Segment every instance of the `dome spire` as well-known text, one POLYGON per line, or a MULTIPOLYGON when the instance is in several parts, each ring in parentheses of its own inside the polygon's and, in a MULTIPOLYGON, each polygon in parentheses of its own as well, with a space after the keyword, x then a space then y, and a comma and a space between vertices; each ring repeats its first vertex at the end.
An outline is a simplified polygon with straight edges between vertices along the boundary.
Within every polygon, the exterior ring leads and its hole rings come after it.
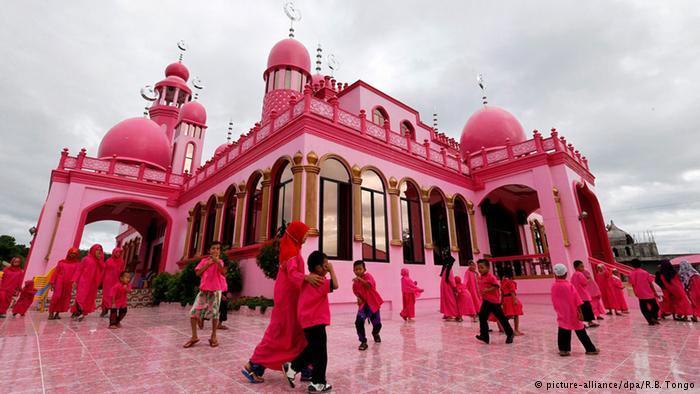
POLYGON ((315 67, 316 72, 320 74, 321 73, 322 65, 322 48, 320 43, 319 43, 317 48, 316 61, 316 69, 315 67))
POLYGON ((294 22, 301 20, 302 16, 301 12, 296 6, 292 0, 290 0, 284 3, 284 11, 287 16, 290 20, 289 38, 294 38, 294 33, 295 31, 293 26, 294 22))
POLYGON ((233 123, 232 119, 230 119, 228 126, 227 139, 227 143, 230 144, 231 142, 232 137, 233 123))
POLYGON ((196 89, 194 93, 193 99, 198 101, 198 96, 200 91, 205 87, 202 81, 199 77, 195 77, 192 82, 193 87, 196 89))
POLYGON ((486 93, 484 78, 482 73, 477 74, 477 81, 478 85, 482 91, 482 103, 485 107, 488 103, 486 93))
POLYGON ((180 63, 182 63, 184 52, 186 52, 187 48, 187 45, 184 40, 180 40, 179 42, 178 40, 177 46, 180 51, 178 61, 180 63))

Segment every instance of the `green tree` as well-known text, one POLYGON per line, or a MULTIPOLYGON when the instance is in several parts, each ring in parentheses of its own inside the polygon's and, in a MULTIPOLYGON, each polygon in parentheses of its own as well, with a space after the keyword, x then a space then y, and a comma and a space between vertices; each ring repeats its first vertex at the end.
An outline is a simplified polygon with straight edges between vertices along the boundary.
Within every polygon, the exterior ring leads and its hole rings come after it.
POLYGON ((15 238, 9 235, 0 235, 0 261, 5 261, 9 262, 12 258, 16 256, 20 256, 26 258, 28 253, 28 249, 25 245, 21 244, 17 244, 15 238))

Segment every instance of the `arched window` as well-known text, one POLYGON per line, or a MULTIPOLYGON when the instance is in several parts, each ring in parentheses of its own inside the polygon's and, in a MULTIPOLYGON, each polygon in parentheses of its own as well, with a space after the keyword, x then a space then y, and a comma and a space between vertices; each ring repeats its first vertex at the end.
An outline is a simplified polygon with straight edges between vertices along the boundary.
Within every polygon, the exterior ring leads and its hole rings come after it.
POLYGON ((201 205, 197 204, 193 210, 192 219, 192 226, 190 240, 189 244, 190 246, 188 253, 188 257, 192 257, 195 256, 200 240, 201 214, 201 205))
POLYGON ((531 229, 533 237, 533 241, 535 249, 535 254, 542 254, 548 252, 546 242, 546 238, 544 232, 544 225, 540 224, 538 220, 534 220, 531 224, 531 229))
POLYGON ((374 171, 368 170, 362 173, 361 201, 362 207, 362 223, 363 243, 362 248, 364 260, 377 261, 388 261, 387 217, 386 212, 386 203, 384 187, 382 180, 374 171))
POLYGON ((630 247, 625 247, 626 255, 627 256, 631 256, 631 251, 630 247))
POLYGON ((209 248, 216 239, 215 229, 216 225, 216 210, 217 200, 215 196, 211 196, 207 204, 206 209, 206 218, 204 234, 204 243, 202 253, 204 254, 208 254, 209 248))
POLYGON ((248 198, 246 214, 247 216, 245 238, 245 245, 251 245, 258 242, 258 238, 262 216, 262 177, 258 172, 248 184, 248 198))
POLYGON ((420 195, 417 187, 412 182, 402 182, 400 189, 401 223, 404 263, 411 264, 425 264, 423 245, 422 223, 420 195))
POLYGON ((291 69, 287 68, 285 71, 285 80, 284 85, 285 89, 291 89, 292 79, 292 73, 291 69))
POLYGON ((233 240, 235 228, 236 211, 237 207, 236 187, 235 185, 230 188, 225 200, 223 210, 223 219, 222 242, 225 245, 231 246, 234 244, 233 240))
POLYGON ((320 223, 320 248, 329 258, 341 260, 352 260, 352 206, 350 176, 346 169, 338 160, 329 159, 322 162, 320 174, 320 214, 322 219, 320 223))
POLYGON ((291 171, 291 167, 287 161, 279 170, 278 169, 273 186, 272 205, 272 216, 270 224, 270 233, 274 236, 283 223, 287 224, 291 222, 292 214, 293 192, 293 175, 291 171))
POLYGON ((618 258, 619 256, 619 252, 618 252, 617 248, 613 248, 613 253, 615 258, 618 258))
POLYGON ((415 134, 414 129, 412 125, 409 121, 402 121, 400 125, 400 129, 401 135, 405 137, 409 135, 410 138, 415 140, 415 134))
POLYGON ((469 219, 466 204, 462 198, 455 198, 454 205, 454 212, 456 229, 455 229, 457 245, 459 249, 458 257, 460 266, 467 266, 469 260, 473 259, 470 230, 469 225, 469 219))
POLYGON ((388 114, 387 113, 383 108, 378 106, 379 107, 375 107, 372 113, 372 122, 380 126, 383 126, 385 122, 389 120, 388 114))
POLYGON ((431 228, 433 241, 434 265, 442 265, 444 258, 450 254, 449 233, 446 206, 443 196, 440 192, 435 189, 433 189, 430 194, 430 206, 431 228))
POLYGON ((185 159, 183 169, 183 174, 185 171, 191 174, 192 172, 192 168, 195 151, 195 147, 194 143, 191 143, 191 142, 187 144, 185 155, 185 159))

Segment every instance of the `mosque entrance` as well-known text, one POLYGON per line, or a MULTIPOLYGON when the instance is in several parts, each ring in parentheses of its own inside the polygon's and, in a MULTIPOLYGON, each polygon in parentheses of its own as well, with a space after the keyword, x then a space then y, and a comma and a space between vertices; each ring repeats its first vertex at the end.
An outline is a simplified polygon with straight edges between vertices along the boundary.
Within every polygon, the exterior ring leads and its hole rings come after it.
POLYGON ((604 221, 598 200, 594 193, 588 188, 587 184, 577 184, 576 189, 576 195, 579 207, 579 219, 583 228, 587 243, 589 255, 593 258, 611 263, 615 261, 614 257, 612 254, 610 244, 608 239, 604 221))
POLYGON ((447 213, 445 199, 442 193, 436 189, 432 189, 430 193, 430 214, 433 245, 434 265, 443 265, 443 259, 450 254, 450 245, 447 213))
MULTIPOLYGON (((102 201, 87 207, 82 211, 80 220, 73 244, 77 246, 81 244, 86 227, 94 223, 106 221, 114 221, 122 224, 115 235, 115 242, 123 247, 127 269, 135 272, 135 283, 139 282, 140 278, 146 278, 164 270, 166 265, 163 250, 168 250, 171 228, 171 220, 167 213, 160 208, 145 201, 120 198, 102 201)), ((108 253, 112 250, 104 250, 108 253)))

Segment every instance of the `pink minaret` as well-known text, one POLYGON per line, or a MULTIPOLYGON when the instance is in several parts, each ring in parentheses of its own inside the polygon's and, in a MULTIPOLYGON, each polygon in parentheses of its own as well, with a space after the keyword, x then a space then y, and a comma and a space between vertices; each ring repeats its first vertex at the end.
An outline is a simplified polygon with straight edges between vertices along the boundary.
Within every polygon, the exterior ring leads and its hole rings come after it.
POLYGON ((172 172, 180 175, 186 171, 191 174, 200 166, 201 162, 202 150, 206 129, 206 111, 203 105, 196 100, 184 104, 180 109, 180 114, 176 124, 172 148, 172 172))
POLYGON ((263 103, 262 118, 263 122, 267 120, 273 111, 279 112, 288 107, 290 98, 294 96, 297 100, 302 97, 304 86, 311 80, 310 67, 310 57, 306 48, 298 41, 292 38, 287 38, 277 43, 270 51, 267 68, 263 75, 265 82, 265 94, 263 103))
POLYGON ((157 83, 155 87, 158 97, 149 109, 149 114, 151 119, 160 125, 166 125, 166 135, 169 141, 172 141, 175 126, 177 125, 180 108, 191 99, 191 91, 186 83, 189 77, 189 70, 180 62, 170 64, 166 67, 165 72, 166 78, 157 83))

